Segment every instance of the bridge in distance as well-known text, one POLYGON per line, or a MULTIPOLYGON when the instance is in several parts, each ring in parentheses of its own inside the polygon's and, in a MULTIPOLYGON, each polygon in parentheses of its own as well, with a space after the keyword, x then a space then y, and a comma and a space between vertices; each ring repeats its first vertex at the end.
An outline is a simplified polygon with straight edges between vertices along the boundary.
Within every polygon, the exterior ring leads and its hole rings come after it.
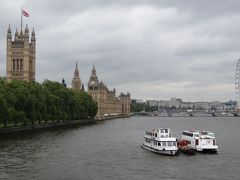
POLYGON ((210 117, 208 116, 217 117, 222 117, 233 116, 237 117, 240 116, 240 113, 236 111, 232 110, 224 111, 212 111, 194 110, 191 111, 187 110, 163 110, 163 111, 145 112, 144 111, 140 112, 133 112, 133 115, 144 116, 151 116, 168 117, 188 117, 186 116, 195 117, 210 117))

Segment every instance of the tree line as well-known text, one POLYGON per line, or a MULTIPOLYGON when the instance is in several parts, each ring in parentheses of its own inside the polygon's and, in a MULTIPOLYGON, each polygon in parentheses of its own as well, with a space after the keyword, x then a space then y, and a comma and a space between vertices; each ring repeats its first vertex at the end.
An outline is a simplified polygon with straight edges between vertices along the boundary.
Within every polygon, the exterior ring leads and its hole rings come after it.
MULTIPOLYGON (((131 112, 139 112, 143 111, 150 112, 159 111, 159 109, 168 111, 169 110, 175 110, 178 109, 174 106, 170 107, 159 106, 159 108, 157 105, 153 106, 151 106, 147 103, 138 103, 134 100, 132 100, 131 103, 131 112)), ((183 109, 185 108, 180 108, 183 109)))
POLYGON ((16 126, 23 125, 28 125, 38 123, 43 123, 59 121, 70 121, 83 119, 90 118, 94 118, 97 112, 97 103, 93 101, 93 100, 89 94, 83 91, 78 91, 64 87, 63 85, 57 82, 46 80, 41 84, 34 81, 30 82, 23 81, 19 80, 13 80, 9 82, 5 79, 0 77, 0 127, 16 126))

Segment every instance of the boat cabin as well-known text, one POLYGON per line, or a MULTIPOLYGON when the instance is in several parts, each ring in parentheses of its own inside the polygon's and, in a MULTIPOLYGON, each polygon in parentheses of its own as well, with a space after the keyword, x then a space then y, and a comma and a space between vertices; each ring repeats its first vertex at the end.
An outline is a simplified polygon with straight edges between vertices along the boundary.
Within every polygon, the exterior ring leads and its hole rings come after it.
POLYGON ((145 132, 146 134, 146 135, 155 137, 156 138, 167 138, 172 137, 172 135, 170 129, 166 128, 163 128, 159 129, 152 129, 145 132))
POLYGON ((215 136, 214 133, 213 133, 209 131, 201 131, 191 130, 187 130, 182 132, 182 140, 186 140, 190 146, 191 146, 195 148, 200 151, 205 150, 212 150, 216 151, 218 147, 216 144, 215 136))

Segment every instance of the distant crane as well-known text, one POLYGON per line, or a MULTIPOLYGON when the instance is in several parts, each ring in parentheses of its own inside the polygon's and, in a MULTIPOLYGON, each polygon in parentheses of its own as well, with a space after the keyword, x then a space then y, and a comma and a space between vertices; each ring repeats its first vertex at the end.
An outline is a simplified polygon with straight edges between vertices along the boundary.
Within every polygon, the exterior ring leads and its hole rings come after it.
POLYGON ((237 63, 235 75, 235 89, 236 97, 237 105, 237 109, 235 110, 240 111, 240 58, 237 63))

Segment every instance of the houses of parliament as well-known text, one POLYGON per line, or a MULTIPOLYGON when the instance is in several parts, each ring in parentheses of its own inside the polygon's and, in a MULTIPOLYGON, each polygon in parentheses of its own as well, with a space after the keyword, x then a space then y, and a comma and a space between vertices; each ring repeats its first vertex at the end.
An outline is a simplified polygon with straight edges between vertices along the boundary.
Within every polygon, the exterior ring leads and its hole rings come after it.
POLYGON ((12 35, 12 33, 10 25, 9 26, 7 33, 7 42, 6 61, 7 59, 6 66, 7 64, 6 70, 6 74, 7 80, 18 79, 29 81, 34 81, 35 79, 35 70, 36 48, 36 41, 34 29, 32 32, 30 38, 29 30, 27 26, 26 26, 24 32, 21 27, 21 31, 16 30, 15 35, 13 40, 12 35))
MULTIPOLYGON (((102 82, 99 82, 96 72, 95 65, 93 65, 92 72, 89 79, 88 86, 88 92, 97 103, 98 105, 98 109, 97 118, 100 119, 104 119, 113 116, 130 115, 130 93, 125 94, 121 93, 117 98, 116 94, 116 90, 114 88, 112 91, 108 89, 106 85, 102 82)), ((74 76, 72 80, 72 88, 76 90, 83 90, 83 86, 80 79, 79 72, 77 64, 76 65, 74 73, 74 76)))
MULTIPOLYGON (((30 81, 35 81, 36 52, 36 39, 34 29, 31 33, 31 38, 27 25, 23 30, 21 27, 20 31, 16 30, 14 38, 13 38, 11 29, 10 24, 7 33, 6 61, 6 77, 8 81, 15 79, 30 81)), ((93 65, 92 72, 89 79, 88 86, 88 93, 92 96, 93 100, 97 102, 98 106, 98 111, 96 117, 98 120, 105 119, 111 117, 118 116, 118 117, 130 115, 130 93, 122 93, 118 96, 116 96, 116 89, 109 90, 103 82, 99 81, 97 76, 96 71, 95 65, 93 65)), ((84 87, 81 81, 77 62, 74 73, 71 85, 73 90, 80 91, 84 91, 84 87)))

